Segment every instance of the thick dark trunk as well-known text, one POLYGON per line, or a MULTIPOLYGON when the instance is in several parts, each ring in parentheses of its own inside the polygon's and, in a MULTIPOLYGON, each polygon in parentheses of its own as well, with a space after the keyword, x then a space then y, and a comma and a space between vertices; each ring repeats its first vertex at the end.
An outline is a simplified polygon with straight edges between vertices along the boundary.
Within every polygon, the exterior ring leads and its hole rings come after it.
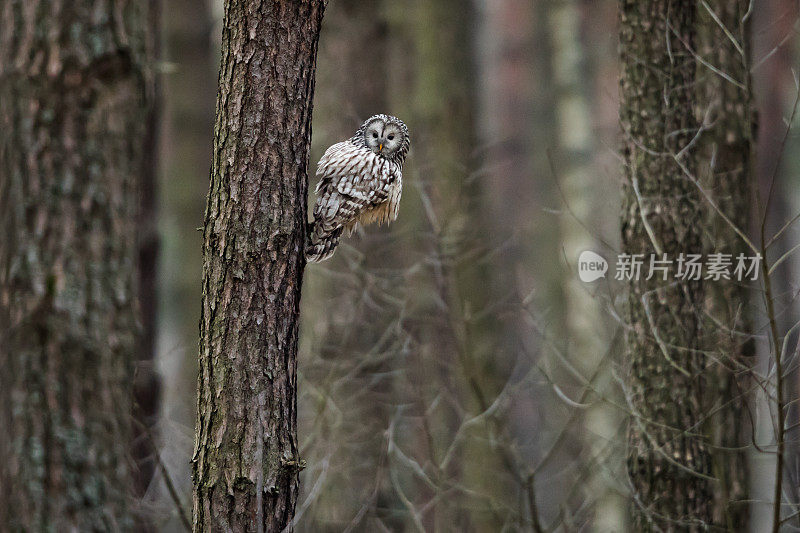
POLYGON ((204 235, 203 305, 200 326, 200 366, 197 432, 194 459, 194 531, 229 529, 236 531, 280 531, 292 521, 298 490, 299 463, 296 433, 296 362, 300 292, 304 261, 307 179, 316 52, 324 5, 322 0, 279 2, 274 0, 226 1, 212 168, 204 235))
POLYGON ((149 72, 145 45, 149 10, 146 2, 84 0, 66 3, 6 2, 0 12, 0 226, 4 233, 0 243, 0 416, 2 465, 0 469, 0 524, 12 530, 123 530, 132 528, 131 502, 132 476, 129 466, 131 395, 137 335, 137 189, 143 170, 149 72))
MULTIPOLYGON (((633 415, 630 426, 628 468, 634 494, 634 530, 699 529, 712 522, 715 483, 711 478, 711 459, 707 442, 696 433, 703 416, 704 358, 698 351, 704 289, 701 281, 664 282, 658 274, 647 282, 645 274, 631 282, 626 318, 630 326, 626 333, 630 371, 626 392, 633 415)), ((623 252, 630 254, 666 254, 675 261, 681 253, 701 253, 702 214, 698 190, 672 157, 688 144, 698 128, 693 111, 696 61, 689 48, 694 46, 695 2, 688 0, 620 0, 620 44, 621 63, 620 116, 624 138, 623 151, 626 181, 624 188, 622 231, 623 252)), ((689 173, 696 172, 695 154, 690 151, 679 159, 689 173)))

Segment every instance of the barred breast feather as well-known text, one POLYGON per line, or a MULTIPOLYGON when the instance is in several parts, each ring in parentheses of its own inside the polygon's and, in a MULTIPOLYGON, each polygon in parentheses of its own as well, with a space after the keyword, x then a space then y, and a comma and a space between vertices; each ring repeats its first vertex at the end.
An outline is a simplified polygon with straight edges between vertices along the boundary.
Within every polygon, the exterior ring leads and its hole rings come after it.
POLYGON ((359 224, 364 225, 374 222, 388 222, 396 219, 402 190, 402 173, 400 165, 376 154, 366 147, 357 146, 350 140, 331 145, 318 163, 317 176, 321 178, 316 188, 317 197, 313 212, 314 220, 310 228, 306 254, 308 261, 322 261, 332 256, 343 231, 353 232, 359 224))

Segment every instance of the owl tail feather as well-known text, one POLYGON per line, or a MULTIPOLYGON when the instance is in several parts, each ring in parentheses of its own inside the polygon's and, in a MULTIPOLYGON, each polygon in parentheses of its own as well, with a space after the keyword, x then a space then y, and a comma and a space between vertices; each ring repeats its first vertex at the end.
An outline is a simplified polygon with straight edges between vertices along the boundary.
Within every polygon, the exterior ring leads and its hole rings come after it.
POLYGON ((309 227, 309 238, 305 250, 307 261, 312 262, 319 262, 329 259, 334 253, 336 248, 339 243, 343 228, 341 227, 330 230, 326 230, 322 224, 312 223, 309 227))

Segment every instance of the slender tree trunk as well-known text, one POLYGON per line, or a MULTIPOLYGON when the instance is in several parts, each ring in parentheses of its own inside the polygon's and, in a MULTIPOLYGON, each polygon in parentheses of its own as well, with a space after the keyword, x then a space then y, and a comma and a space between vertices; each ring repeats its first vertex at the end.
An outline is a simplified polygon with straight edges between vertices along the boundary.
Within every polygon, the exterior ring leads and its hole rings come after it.
MULTIPOLYGON (((525 0, 473 0, 479 10, 476 20, 478 25, 477 74, 480 78, 479 107, 476 122, 480 132, 482 198, 485 230, 503 248, 492 267, 492 298, 520 300, 535 293, 534 307, 549 309, 548 313, 557 318, 553 320, 554 334, 561 337, 564 306, 560 280, 562 269, 556 259, 562 255, 557 217, 546 211, 559 206, 553 178, 539 169, 549 169, 548 152, 557 136, 556 91, 553 42, 548 18, 554 9, 551 3, 525 0)), ((518 350, 521 340, 533 347, 540 342, 519 319, 503 328, 509 349, 518 350)))
POLYGON ((226 1, 212 169, 204 235, 203 305, 200 326, 200 366, 197 431, 194 458, 194 531, 229 529, 236 531, 280 531, 292 522, 297 495, 300 464, 296 434, 296 363, 300 291, 304 264, 307 180, 316 53, 324 5, 323 0, 299 0, 291 3, 272 0, 226 1))
MULTIPOLYGON (((714 193, 716 205, 738 229, 748 235, 755 181, 753 159, 754 123, 749 61, 750 54, 749 25, 743 23, 750 4, 749 0, 710 0, 700 11, 698 30, 701 44, 698 49, 708 63, 731 79, 727 79, 707 67, 700 66, 698 75, 703 93, 697 96, 700 103, 699 117, 711 111, 715 126, 706 133, 706 161, 702 166, 710 171, 703 184, 714 193)), ((713 473, 719 480, 719 488, 715 492, 715 521, 732 529, 746 527, 748 516, 747 446, 752 432, 747 425, 746 392, 752 385, 745 370, 751 366, 754 353, 754 340, 749 336, 752 331, 751 310, 749 304, 751 291, 747 284, 734 280, 712 283, 709 313, 728 328, 711 328, 718 334, 711 345, 717 347, 720 357, 709 376, 709 398, 717 398, 715 413, 706 424, 714 446, 713 473)), ((753 255, 731 225, 709 209, 711 216, 708 224, 713 228, 709 253, 717 253, 753 255)))
POLYGON ((0 241, 0 422, 2 429, 0 479, 0 524, 15 532, 56 530, 111 531, 131 529, 133 522, 130 503, 133 480, 128 461, 133 373, 137 335, 137 188, 143 172, 149 74, 145 42, 149 17, 147 2, 81 0, 73 2, 4 2, 0 7, 0 225, 5 233, 0 241))
MULTIPOLYGON (((155 69, 150 69, 146 87, 149 104, 145 121, 146 133, 143 158, 144 167, 139 188, 139 210, 137 222, 138 240, 138 265, 141 329, 137 344, 137 356, 133 387, 133 408, 134 422, 131 458, 135 465, 135 483, 136 495, 141 498, 145 496, 153 478, 156 463, 154 455, 157 451, 153 435, 159 407, 161 385, 155 366, 156 333, 157 325, 157 268, 159 245, 157 197, 159 168, 160 122, 161 109, 160 80, 155 69)), ((160 31, 161 9, 160 0, 148 0, 147 41, 148 56, 157 62, 160 53, 160 31)), ((138 525, 139 530, 148 527, 146 519, 138 525)))
MULTIPOLYGON (((761 207, 756 211, 755 222, 757 229, 765 217, 768 240, 798 212, 795 188, 798 160, 794 155, 800 145, 796 135, 796 124, 788 124, 796 94, 798 43, 795 27, 800 13, 800 4, 790 0, 767 0, 760 3, 754 13, 753 34, 759 36, 759 46, 752 55, 758 66, 755 78, 759 85, 754 92, 758 95, 758 156, 755 162, 760 202, 763 207, 772 191, 766 212, 761 207), (786 138, 787 128, 791 128, 791 134, 786 138)), ((796 474, 800 467, 800 403, 797 398, 800 394, 800 372, 796 364, 783 365, 784 397, 786 406, 784 443, 785 447, 783 498, 788 502, 797 502, 800 498, 800 480, 796 474)), ((776 309, 780 309, 776 321, 780 332, 788 332, 798 318, 795 286, 799 264, 797 254, 790 254, 772 274, 776 309)), ((759 454, 751 458, 752 500, 770 502, 774 500, 776 480, 776 457, 772 454, 759 454)), ((768 257, 771 264, 791 250, 800 237, 796 222, 769 247, 768 257)), ((760 443, 773 444, 776 432, 774 395, 759 404, 762 413, 773 412, 773 417, 763 416, 759 429, 760 443)), ((770 505, 753 506, 752 529, 773 527, 774 507, 770 505)), ((765 347, 758 350, 759 363, 774 365, 774 352, 765 347)), ((800 516, 791 516, 786 525, 800 528, 800 516)), ((785 503, 783 508, 789 516, 789 508, 785 503)), ((791 338, 790 347, 796 342, 791 338)))
MULTIPOLYGON (((406 21, 413 51, 414 102, 411 120, 415 128, 415 158, 425 170, 424 187, 435 212, 436 222, 425 225, 427 240, 419 239, 418 248, 429 250, 433 289, 444 307, 430 310, 430 319, 415 332, 432 351, 420 361, 420 375, 436 376, 435 387, 427 391, 430 402, 446 388, 469 416, 486 411, 506 383, 518 345, 498 318, 495 305, 508 296, 509 285, 502 286, 502 295, 493 291, 497 284, 491 277, 498 271, 486 256, 492 239, 485 233, 494 214, 484 209, 483 197, 485 190, 481 173, 482 155, 478 149, 478 83, 477 30, 479 26, 478 6, 475 2, 458 0, 417 0, 398 7, 406 21)), ((427 514, 428 526, 436 530, 452 528, 460 530, 499 530, 517 518, 497 511, 493 503, 473 496, 490 494, 500 500, 512 500, 517 486, 509 478, 520 475, 516 464, 511 470, 496 448, 486 445, 491 438, 476 437, 465 441, 458 461, 446 472, 436 472, 437 480, 445 486, 448 480, 469 487, 471 494, 467 497, 442 498, 434 513, 427 514), (498 470, 510 476, 497 475, 498 470)), ((464 420, 445 411, 431 411, 426 423, 433 428, 447 428, 444 435, 453 434, 464 420)), ((429 457, 441 457, 447 448, 447 438, 431 438, 429 457)), ((499 424, 496 418, 489 416, 480 436, 491 434, 499 424)), ((429 220, 422 209, 418 221, 429 220)))
MULTIPOLYGON (((599 388, 610 381, 611 366, 605 358, 608 343, 613 342, 605 332, 615 330, 602 311, 600 301, 576 275, 576 264, 580 253, 585 250, 598 250, 597 240, 604 213, 598 211, 596 199, 602 192, 603 185, 593 174, 593 155, 596 151, 593 132, 595 115, 591 100, 592 74, 587 72, 586 30, 581 21, 593 20, 588 12, 593 8, 587 4, 582 7, 570 0, 548 0, 550 37, 552 41, 555 100, 556 132, 552 157, 556 163, 561 191, 566 203, 560 221, 560 245, 571 268, 563 268, 563 280, 565 329, 571 362, 588 378, 596 374, 593 387, 599 388)), ((607 531, 625 528, 626 504, 609 472, 610 468, 621 470, 622 462, 610 461, 608 467, 595 470, 584 487, 588 498, 594 503, 593 531, 607 531)), ((574 430, 580 432, 575 440, 584 440, 584 448, 577 451, 577 457, 602 457, 609 443, 618 439, 619 413, 606 402, 598 402, 585 411, 582 424, 576 424, 574 430)))
MULTIPOLYGON (((761 35, 760 50, 754 50, 752 57, 758 66, 756 80, 760 85, 755 92, 759 96, 757 150, 759 156, 755 162, 759 195, 762 205, 766 203, 771 188, 772 194, 767 213, 755 212, 755 223, 760 225, 762 215, 766 216, 767 234, 774 235, 789 220, 795 215, 789 178, 797 164, 787 155, 793 153, 796 141, 792 135, 784 142, 788 119, 796 92, 794 67, 797 63, 797 41, 794 28, 800 14, 800 5, 792 0, 764 0, 753 13, 754 25, 754 35, 761 35)), ((792 327, 797 319, 795 291, 791 290, 798 267, 797 255, 792 255, 773 274, 777 280, 776 286, 783 289, 778 292, 779 300, 778 305, 787 309, 778 317, 778 323, 783 331, 792 327)), ((797 242, 797 232, 787 231, 770 248, 771 261, 775 261, 792 248, 797 242)))
MULTIPOLYGON (((788 124, 796 92, 797 37, 795 28, 800 10, 800 5, 794 0, 767 0, 757 3, 753 13, 754 52, 753 57, 758 113, 757 157, 755 164, 760 206, 754 210, 755 231, 759 231, 762 221, 766 223, 765 234, 769 240, 796 214, 795 178, 798 160, 793 156, 797 151, 796 125, 788 124), (791 135, 785 137, 790 127, 791 135), (768 208, 764 208, 769 196, 768 208)), ((782 365, 782 382, 785 411, 784 453, 783 484, 784 510, 787 515, 794 515, 786 502, 796 502, 800 494, 798 476, 798 400, 798 366, 793 363, 782 365)), ((774 503, 777 478, 776 453, 756 453, 751 456, 751 498, 755 503, 752 507, 751 530, 768 530, 774 527, 775 511, 774 503)), ((798 255, 791 254, 771 274, 777 329, 782 334, 791 330, 798 317, 796 294, 796 274, 798 270, 798 255)), ((760 445, 775 446, 777 433, 776 382, 774 371, 766 394, 758 394, 756 440, 760 445)), ((768 261, 772 265, 798 242, 799 226, 795 223, 769 246, 768 261)), ((757 364, 775 368, 775 352, 769 343, 757 343, 757 364)), ((792 516, 785 525, 791 528, 800 526, 800 517, 792 516)), ((794 346, 794 339, 789 339, 790 346, 794 346)))
MULTIPOLYGON (((711 459, 706 441, 695 433, 703 415, 704 356, 698 352, 704 289, 701 281, 664 282, 658 274, 647 282, 645 275, 630 282, 626 338, 630 371, 626 392, 633 415, 630 425, 628 467, 634 495, 634 530, 699 529, 712 522, 714 483, 711 479, 711 459)), ((623 151, 626 181, 624 187, 622 231, 623 252, 630 254, 667 254, 674 260, 682 253, 701 253, 702 218, 698 191, 672 157, 687 145, 698 129, 693 110, 696 61, 689 48, 695 45, 695 2, 688 0, 620 0, 621 103, 620 114, 624 137, 623 151)), ((691 174, 696 170, 695 154, 690 150, 678 159, 691 174)))
POLYGON ((330 136, 330 144, 351 136, 364 120, 375 114, 387 111, 391 91, 387 91, 390 66, 388 61, 390 25, 383 0, 374 0, 366 10, 362 0, 338 0, 327 12, 323 38, 329 59, 323 72, 321 57, 318 78, 335 89, 317 95, 315 106, 318 110, 327 109, 330 115, 324 117, 330 136))

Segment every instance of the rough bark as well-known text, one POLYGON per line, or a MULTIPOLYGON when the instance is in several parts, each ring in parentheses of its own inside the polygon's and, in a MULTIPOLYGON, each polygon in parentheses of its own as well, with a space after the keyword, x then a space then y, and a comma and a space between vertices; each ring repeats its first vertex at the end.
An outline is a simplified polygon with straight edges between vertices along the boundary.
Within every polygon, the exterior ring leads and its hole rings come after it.
POLYGON ((0 470, 0 524, 11 530, 45 531, 54 530, 106 531, 131 529, 133 522, 130 502, 132 479, 129 463, 131 388, 136 350, 137 251, 136 224, 138 183, 143 171, 148 75, 145 43, 148 8, 147 2, 82 0, 73 2, 3 2, 0 6, 0 222, 4 235, 0 242, 0 412, 2 466, 0 470))
MULTIPOLYGON (((626 391, 633 416, 630 424, 628 466, 634 496, 633 529, 639 531, 666 529, 701 529, 712 521, 714 483, 711 479, 711 460, 707 442, 695 432, 703 416, 704 358, 698 351, 704 288, 701 281, 679 283, 663 282, 658 275, 647 281, 645 275, 630 282, 626 317, 629 325, 626 334, 630 371, 626 391)), ((624 186, 622 232, 623 253, 633 254, 666 253, 675 260, 680 253, 701 253, 702 213, 698 191, 672 158, 691 140, 698 128, 693 111, 696 62, 689 48, 695 45, 695 2, 688 0, 620 0, 620 52, 621 56, 620 115, 624 138, 623 150, 626 182, 624 186)), ((696 155, 690 150, 679 159, 691 174, 696 171, 696 155)))
POLYGON ((204 235, 203 305, 200 326, 200 366, 197 431, 194 458, 194 530, 279 531, 291 523, 298 492, 299 461, 296 433, 296 361, 301 278, 304 267, 307 180, 316 54, 324 1, 226 0, 212 168, 204 235))
MULTIPOLYGON (((706 134, 705 168, 710 170, 703 183, 714 195, 717 206, 737 228, 748 234, 755 181, 753 159, 754 123, 749 63, 750 52, 749 25, 742 23, 750 4, 749 0, 714 0, 707 3, 709 9, 701 8, 698 27, 702 45, 699 49, 705 60, 734 81, 727 80, 709 68, 700 66, 698 75, 703 93, 698 95, 700 106, 698 116, 709 114, 715 125, 706 134)), ((715 520, 731 529, 744 527, 748 520, 747 469, 746 448, 752 433, 747 424, 746 393, 753 386, 746 381, 754 352, 749 302, 751 291, 747 284, 733 280, 714 283, 711 287, 710 312, 725 328, 710 327, 717 335, 712 344, 717 350, 719 364, 714 366, 714 375, 709 374, 709 396, 717 399, 718 408, 707 424, 714 446, 714 476, 719 479, 719 490, 715 491, 715 520)), ((709 209, 712 240, 708 253, 720 253, 754 255, 731 225, 709 209)))

